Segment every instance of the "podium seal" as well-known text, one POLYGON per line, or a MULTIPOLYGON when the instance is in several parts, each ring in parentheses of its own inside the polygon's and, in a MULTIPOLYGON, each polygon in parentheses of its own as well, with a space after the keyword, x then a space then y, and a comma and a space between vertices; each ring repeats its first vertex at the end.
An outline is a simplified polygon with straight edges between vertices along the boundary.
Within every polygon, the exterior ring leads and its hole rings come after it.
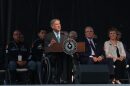
POLYGON ((69 38, 65 40, 63 44, 63 49, 66 54, 72 55, 76 52, 77 48, 77 44, 76 41, 70 38, 69 38))

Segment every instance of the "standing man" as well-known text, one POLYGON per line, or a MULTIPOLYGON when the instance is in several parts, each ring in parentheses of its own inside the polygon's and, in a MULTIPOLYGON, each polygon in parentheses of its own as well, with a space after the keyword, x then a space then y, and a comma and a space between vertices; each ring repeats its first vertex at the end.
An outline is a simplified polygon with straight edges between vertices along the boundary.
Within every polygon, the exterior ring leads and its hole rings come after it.
POLYGON ((63 43, 63 41, 64 41, 66 37, 62 34, 61 33, 61 24, 59 19, 52 19, 50 23, 50 25, 53 31, 47 34, 45 38, 45 47, 49 47, 56 43, 60 43, 58 44, 63 43))
MULTIPOLYGON (((52 32, 48 33, 45 38, 45 48, 53 46, 55 43, 62 44, 66 38, 66 36, 62 34, 61 33, 61 24, 59 19, 52 19, 50 23, 51 29, 52 27, 52 32)), ((52 69, 51 69, 53 73, 52 77, 54 79, 54 83, 61 83, 62 78, 63 74, 63 64, 65 60, 65 56, 64 58, 65 55, 62 55, 65 53, 60 53, 56 52, 58 53, 52 53, 50 54, 51 56, 50 60, 51 64, 52 68, 51 66, 52 69), (53 69, 54 67, 55 71, 53 69), (55 73, 55 76, 53 76, 54 75, 55 73)))
POLYGON ((97 39, 94 38, 94 31, 92 27, 91 26, 87 26, 85 29, 85 49, 86 47, 85 52, 83 55, 80 59, 80 63, 83 64, 97 64, 102 62, 103 60, 103 54, 102 56, 103 52, 103 48, 102 45, 97 42, 97 39))

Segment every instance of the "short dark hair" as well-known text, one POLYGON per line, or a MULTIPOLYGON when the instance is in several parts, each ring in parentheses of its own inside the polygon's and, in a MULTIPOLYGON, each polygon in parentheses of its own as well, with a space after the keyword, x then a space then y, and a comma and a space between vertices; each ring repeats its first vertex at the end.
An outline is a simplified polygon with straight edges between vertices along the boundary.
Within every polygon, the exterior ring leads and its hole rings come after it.
POLYGON ((46 34, 47 30, 43 28, 41 28, 37 30, 37 33, 41 33, 39 32, 44 31, 46 34))
POLYGON ((21 34, 23 33, 19 30, 17 29, 13 31, 13 35, 14 33, 15 32, 20 32, 21 34))

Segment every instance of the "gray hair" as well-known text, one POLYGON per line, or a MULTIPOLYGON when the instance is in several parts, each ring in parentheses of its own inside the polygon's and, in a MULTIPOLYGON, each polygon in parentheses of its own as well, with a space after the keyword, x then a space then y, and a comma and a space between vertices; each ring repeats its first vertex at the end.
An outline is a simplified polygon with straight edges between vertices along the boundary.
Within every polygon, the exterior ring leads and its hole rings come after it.
POLYGON ((78 36, 76 31, 70 31, 69 34, 70 39, 72 37, 77 38, 78 36))
POLYGON ((50 22, 50 26, 52 26, 52 24, 56 21, 61 21, 58 19, 52 19, 50 22))

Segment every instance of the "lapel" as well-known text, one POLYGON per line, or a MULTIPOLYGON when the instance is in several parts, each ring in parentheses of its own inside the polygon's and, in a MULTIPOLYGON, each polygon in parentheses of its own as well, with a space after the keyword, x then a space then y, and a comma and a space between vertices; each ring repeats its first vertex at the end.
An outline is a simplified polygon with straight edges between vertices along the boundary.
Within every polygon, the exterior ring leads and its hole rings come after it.
POLYGON ((91 51, 90 45, 88 39, 85 38, 85 43, 86 49, 85 47, 86 51, 91 51))
POLYGON ((96 39, 93 39, 94 45, 96 50, 97 47, 97 44, 96 39))
POLYGON ((88 39, 85 38, 86 46, 89 47, 90 47, 90 45, 88 39))
MULTIPOLYGON (((63 43, 65 39, 64 35, 61 33, 60 34, 60 43, 63 43)), ((58 44, 58 41, 53 31, 52 33, 52 37, 50 38, 54 38, 58 44)))
MULTIPOLYGON (((64 39, 62 38, 64 38, 62 34, 60 32, 60 43, 62 43, 64 39)), ((58 41, 54 33, 55 32, 52 32, 52 36, 56 41, 58 44, 58 41)))
POLYGON ((91 50, 90 45, 88 41, 89 40, 85 38, 85 52, 87 55, 88 57, 91 53, 91 50))
POLYGON ((52 38, 54 38, 54 41, 55 39, 58 44, 58 41, 53 31, 52 33, 52 38))
POLYGON ((64 35, 60 33, 60 37, 61 36, 60 38, 61 44, 64 40, 64 35))
MULTIPOLYGON (((90 44, 88 40, 88 39, 85 38, 86 47, 86 51, 90 51, 91 53, 91 49, 90 44)), ((97 40, 93 39, 93 42, 95 46, 95 50, 96 48, 97 49, 96 41, 97 40)), ((96 50, 95 51, 96 54, 96 50)))

